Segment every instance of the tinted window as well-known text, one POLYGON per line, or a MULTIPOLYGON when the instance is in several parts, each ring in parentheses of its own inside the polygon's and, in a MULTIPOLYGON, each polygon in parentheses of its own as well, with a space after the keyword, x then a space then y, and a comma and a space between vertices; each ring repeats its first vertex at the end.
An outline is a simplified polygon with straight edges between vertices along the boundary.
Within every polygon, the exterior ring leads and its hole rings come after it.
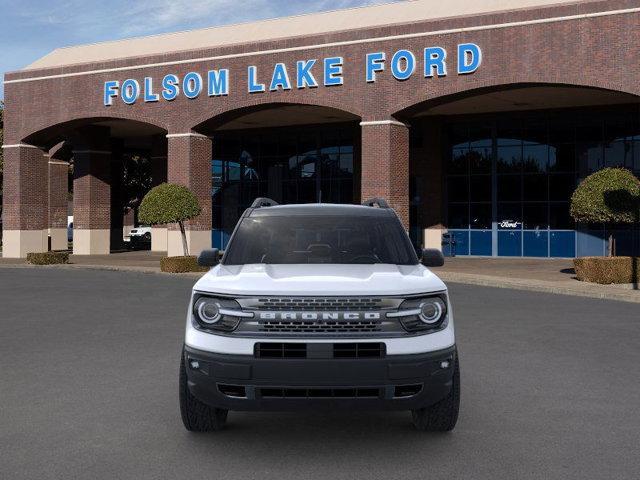
POLYGON ((391 217, 353 216, 320 216, 275 216, 247 217, 242 220, 227 250, 223 263, 227 265, 237 265, 263 263, 272 264, 310 264, 319 263, 342 264, 370 264, 379 263, 404 265, 417 264, 417 257, 405 232, 397 218, 391 217))

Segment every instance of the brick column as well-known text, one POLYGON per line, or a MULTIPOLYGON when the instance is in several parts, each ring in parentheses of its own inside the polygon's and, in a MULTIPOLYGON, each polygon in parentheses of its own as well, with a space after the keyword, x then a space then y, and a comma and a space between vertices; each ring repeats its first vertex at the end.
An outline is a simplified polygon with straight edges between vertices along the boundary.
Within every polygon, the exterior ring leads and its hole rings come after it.
MULTIPOLYGON (((151 162, 152 188, 163 183, 167 182, 167 138, 163 135, 159 135, 152 138, 152 147, 150 160, 151 162)), ((166 225, 152 226, 152 234, 151 251, 166 252, 168 249, 168 230, 166 225)))
POLYGON ((68 250, 67 222, 68 180, 69 163, 50 157, 48 164, 48 188, 49 208, 48 213, 49 217, 48 224, 51 241, 50 250, 68 250))
POLYGON ((36 146, 24 144, 3 145, 4 164, 3 181, 3 242, 2 257, 7 258, 24 258, 29 253, 47 252, 48 248, 47 228, 48 220, 48 155, 36 146))
POLYGON ((74 214, 73 253, 79 255, 110 254, 111 216, 111 165, 112 153, 109 141, 109 129, 93 127, 79 132, 74 142, 73 156, 74 160, 74 187, 73 208, 74 214))
MULTIPOLYGON (((190 255, 197 255, 204 249, 211 248, 212 208, 211 187, 211 172, 212 142, 210 138, 196 133, 167 134, 168 144, 168 183, 180 184, 189 188, 196 196, 202 209, 202 214, 186 224, 188 246, 190 255)), ((168 256, 174 256, 184 255, 181 237, 177 224, 169 225, 168 238, 168 256)))
POLYGON ((362 131, 361 160, 361 201, 374 197, 380 197, 386 199, 391 207, 396 211, 404 226, 408 231, 409 225, 409 134, 408 127, 404 124, 394 120, 386 120, 382 121, 364 121, 360 123, 362 131))

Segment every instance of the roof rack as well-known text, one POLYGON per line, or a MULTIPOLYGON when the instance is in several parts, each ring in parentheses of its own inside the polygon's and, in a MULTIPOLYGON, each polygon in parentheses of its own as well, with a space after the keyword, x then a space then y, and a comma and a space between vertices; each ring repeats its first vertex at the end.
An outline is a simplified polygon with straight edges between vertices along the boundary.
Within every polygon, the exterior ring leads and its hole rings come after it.
POLYGON ((278 203, 271 199, 262 197, 259 197, 254 200, 250 208, 257 208, 274 206, 278 205, 278 203))
POLYGON ((365 206, 374 207, 376 206, 383 209, 387 209, 390 207, 389 206, 386 200, 382 198, 376 197, 370 199, 363 202, 362 205, 365 206))

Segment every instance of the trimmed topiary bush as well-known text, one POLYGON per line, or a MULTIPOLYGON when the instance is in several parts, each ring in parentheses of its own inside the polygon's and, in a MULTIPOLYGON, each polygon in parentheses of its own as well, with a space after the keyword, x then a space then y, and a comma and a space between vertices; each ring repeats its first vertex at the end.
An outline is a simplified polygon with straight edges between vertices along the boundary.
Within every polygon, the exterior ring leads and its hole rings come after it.
POLYGON ((628 257, 582 257, 574 259, 574 263, 576 274, 578 280, 603 284, 640 283, 640 275, 639 271, 640 258, 628 257))
POLYGON ((183 252, 187 257, 189 254, 187 241, 184 226, 184 222, 200 215, 201 211, 197 198, 187 187, 181 185, 165 183, 157 186, 152 189, 146 194, 141 203, 138 215, 140 222, 151 225, 158 225, 174 223, 178 223, 181 232, 183 247, 183 252))
POLYGON ((67 264, 69 260, 69 252, 51 251, 48 252, 34 253, 28 253, 26 258, 28 263, 35 265, 67 264))
POLYGON ((640 180, 628 170, 623 168, 606 168, 590 175, 582 181, 571 197, 571 215, 576 222, 593 223, 633 223, 637 221, 638 211, 640 207, 640 180))
POLYGON ((175 273, 200 272, 205 272, 209 270, 209 268, 198 265, 196 256, 176 256, 172 257, 165 257, 160 260, 160 267, 162 272, 175 273))
MULTIPOLYGON (((571 215, 576 222, 590 223, 617 224, 623 223, 628 224, 638 223, 640 216, 640 180, 629 170, 622 168, 606 168, 590 175, 582 181, 571 197, 571 215)), ((611 234, 609 240, 609 256, 614 255, 614 240, 611 234)))

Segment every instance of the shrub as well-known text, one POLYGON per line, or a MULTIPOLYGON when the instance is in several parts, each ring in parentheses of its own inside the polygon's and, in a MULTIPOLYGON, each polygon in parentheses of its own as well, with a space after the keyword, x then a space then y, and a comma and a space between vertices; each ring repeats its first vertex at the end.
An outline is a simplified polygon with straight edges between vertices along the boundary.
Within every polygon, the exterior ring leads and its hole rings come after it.
MULTIPOLYGON (((630 171, 623 168, 606 168, 590 175, 582 181, 571 197, 571 215, 576 222, 593 223, 621 223, 632 224, 640 221, 640 181, 630 171)), ((610 234, 608 244, 609 256, 614 255, 614 239, 610 234)))
POLYGON ((197 198, 188 188, 181 185, 171 184, 164 184, 156 186, 146 194, 141 203, 138 216, 139 220, 143 223, 153 225, 160 225, 172 223, 178 223, 182 235, 183 253, 188 256, 188 248, 184 226, 184 222, 200 215, 201 211, 197 198))
POLYGON ((578 280, 602 284, 634 283, 640 281, 640 258, 636 257, 583 257, 574 259, 574 266, 578 280))
POLYGON ((67 264, 69 259, 69 252, 64 252, 48 251, 50 252, 34 253, 27 253, 27 262, 34 265, 42 265, 63 264, 67 264))
POLYGON ((200 272, 205 272, 209 270, 209 268, 198 265, 196 256, 176 256, 172 257, 165 257, 160 260, 160 267, 162 272, 175 273, 200 272))
POLYGON ((571 215, 577 222, 594 223, 633 223, 637 221, 638 209, 640 205, 640 180, 633 175, 630 171, 623 168, 606 168, 590 175, 582 181, 571 197, 571 215))

